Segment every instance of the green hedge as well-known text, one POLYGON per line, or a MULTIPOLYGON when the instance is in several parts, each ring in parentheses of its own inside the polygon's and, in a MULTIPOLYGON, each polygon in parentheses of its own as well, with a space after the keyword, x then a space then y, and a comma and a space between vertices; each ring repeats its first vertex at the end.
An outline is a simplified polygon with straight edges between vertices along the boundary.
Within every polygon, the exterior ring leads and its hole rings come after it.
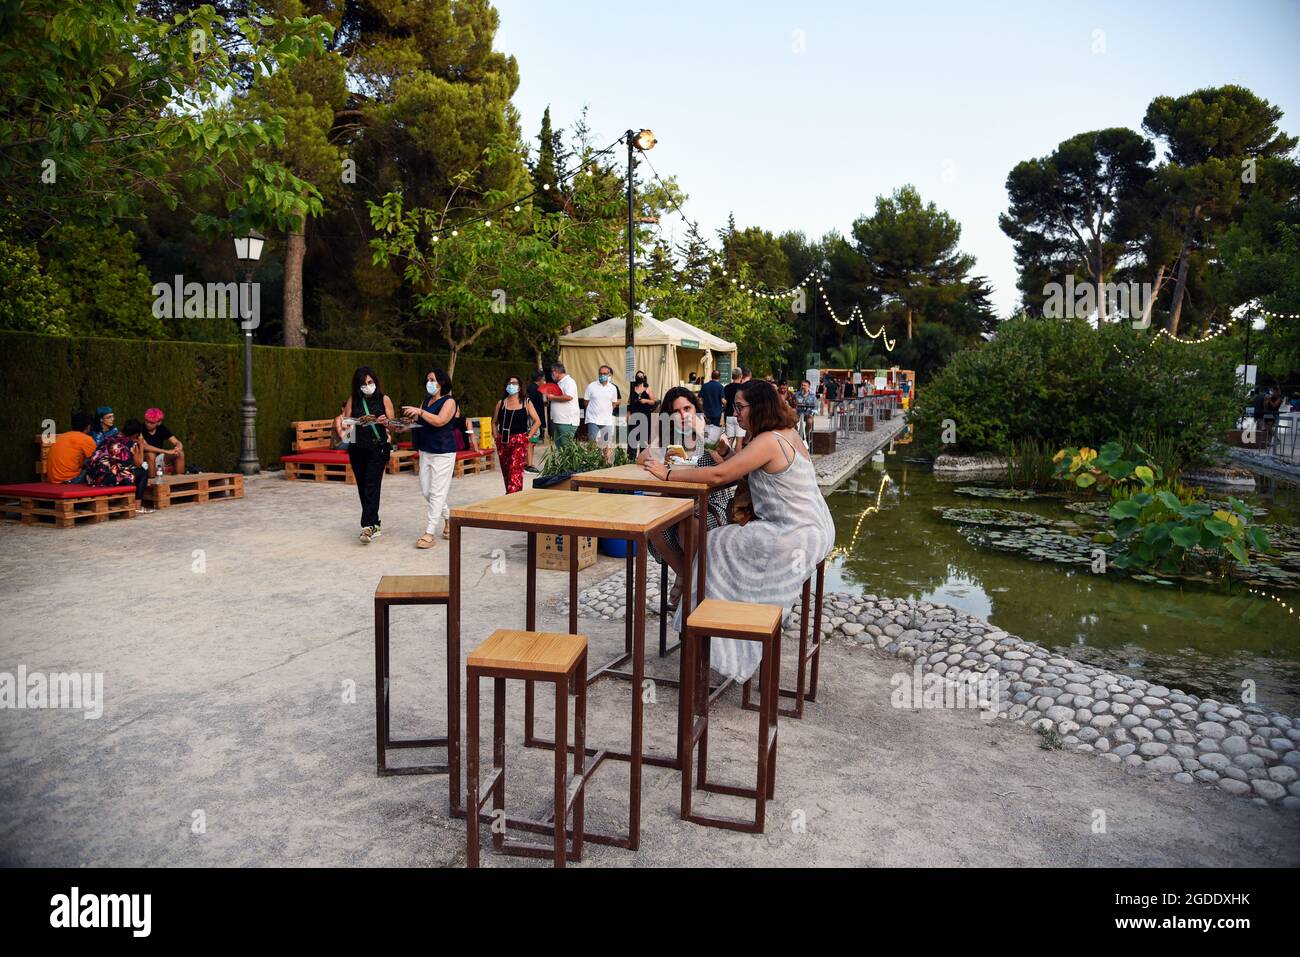
MULTIPOLYGON (((0 330, 0 388, 10 427, 0 433, 0 482, 34 481, 35 442, 45 420, 53 419, 59 431, 68 429, 71 412, 107 404, 115 409, 119 426, 154 405, 166 410, 166 423, 186 444, 187 461, 211 471, 235 471, 240 451, 243 347, 195 342, 58 337, 0 330)), ((347 396, 353 371, 360 365, 371 365, 395 405, 419 403, 425 396, 423 383, 429 367, 446 364, 446 355, 409 353, 376 353, 255 346, 254 351, 254 388, 258 411, 258 451, 263 467, 275 466, 293 442, 290 421, 333 417, 347 396)), ((507 375, 529 376, 525 363, 459 358, 454 388, 467 415, 489 415, 507 375)))

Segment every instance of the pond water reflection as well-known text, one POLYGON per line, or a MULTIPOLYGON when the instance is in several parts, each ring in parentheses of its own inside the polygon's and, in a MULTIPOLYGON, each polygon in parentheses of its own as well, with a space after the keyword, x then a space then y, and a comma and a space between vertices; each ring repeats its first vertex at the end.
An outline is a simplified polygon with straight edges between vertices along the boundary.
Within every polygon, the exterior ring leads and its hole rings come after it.
MULTIPOLYGON (((884 469, 869 466, 827 499, 836 524, 836 551, 827 568, 828 589, 943 602, 983 618, 1012 633, 1088 664, 1119 670, 1198 695, 1240 700, 1244 681, 1253 681, 1259 704, 1292 715, 1300 715, 1300 614, 1290 613, 1282 603, 1250 593, 1244 586, 1216 588, 1141 583, 1110 575, 1094 575, 1085 567, 1047 562, 970 545, 956 525, 938 518, 934 506, 1006 507, 1059 520, 1077 518, 1052 499, 1004 502, 966 497, 952 491, 959 483, 938 482, 928 466, 903 463, 891 456, 884 469)), ((1270 509, 1263 521, 1296 524, 1300 513, 1300 489, 1267 478, 1247 501, 1270 509)), ((1275 595, 1300 613, 1300 591, 1277 591, 1275 595)))

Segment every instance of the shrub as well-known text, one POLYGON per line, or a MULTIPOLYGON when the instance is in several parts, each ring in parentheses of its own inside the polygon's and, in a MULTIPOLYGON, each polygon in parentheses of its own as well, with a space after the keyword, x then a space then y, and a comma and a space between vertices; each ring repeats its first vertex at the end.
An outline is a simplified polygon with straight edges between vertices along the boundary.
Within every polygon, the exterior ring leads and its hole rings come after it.
POLYGON ((1049 320, 1025 317, 1003 323, 991 343, 958 353, 919 395, 914 415, 919 445, 932 451, 1007 454, 1018 441, 1035 441, 1056 447, 1080 445, 1100 435, 1160 435, 1172 457, 1200 460, 1236 420, 1246 399, 1235 375, 1235 345, 1221 338, 1194 345, 1154 337, 1151 330, 1138 331, 1123 323, 1094 328, 1082 320, 1049 320), (946 419, 955 422, 955 443, 941 447, 938 442, 946 419))

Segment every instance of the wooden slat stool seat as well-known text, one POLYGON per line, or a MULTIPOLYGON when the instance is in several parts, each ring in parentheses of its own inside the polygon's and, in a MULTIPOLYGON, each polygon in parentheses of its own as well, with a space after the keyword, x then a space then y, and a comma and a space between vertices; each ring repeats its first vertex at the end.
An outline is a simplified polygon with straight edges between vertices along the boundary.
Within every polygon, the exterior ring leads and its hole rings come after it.
MULTIPOLYGON (((497 630, 467 657, 467 797, 467 867, 477 868, 480 861, 480 813, 490 797, 494 821, 498 812, 504 820, 505 796, 505 712, 507 679, 553 682, 555 689, 555 751, 553 809, 548 828, 553 834, 553 846, 506 841, 504 830, 493 828, 493 844, 496 851, 517 856, 553 858, 554 867, 564 867, 567 860, 581 861, 584 823, 585 784, 596 761, 585 763, 587 639, 582 635, 514 630, 497 630), (480 783, 480 744, 479 701, 480 679, 490 677, 494 683, 493 720, 493 771, 484 786, 480 783), (568 775, 568 690, 571 684, 576 688, 574 715, 573 774, 568 775), (571 818, 572 848, 567 847, 566 826, 571 818)), ((545 822, 532 821, 534 831, 545 822)))
POLYGON ((395 605, 448 605, 450 580, 444 575, 427 576, 382 576, 375 592, 376 724, 377 776, 449 773, 448 764, 430 764, 415 766, 387 767, 387 749, 401 749, 447 747, 447 736, 414 739, 392 740, 390 724, 390 674, 389 609, 395 605))
MULTIPOLYGON (((822 639, 821 629, 823 605, 825 560, 816 565, 817 592, 812 627, 812 643, 809 642, 809 621, 811 578, 804 581, 802 588, 797 683, 794 688, 779 687, 779 697, 795 698, 794 706, 779 709, 782 716, 803 719, 805 702, 815 702, 817 690, 822 639)), ((742 708, 752 711, 758 711, 758 705, 750 700, 752 679, 742 686, 742 708)))
POLYGON ((778 690, 782 609, 778 606, 705 599, 692 611, 683 630, 683 677, 682 700, 690 709, 682 757, 681 818, 702 825, 758 833, 765 831, 765 801, 774 796, 778 729, 778 690), (707 776, 709 648, 713 637, 753 641, 762 644, 762 660, 759 670, 759 725, 757 747, 756 785, 752 788, 712 783, 707 776), (698 746, 697 782, 693 788, 755 800, 754 820, 702 816, 692 811, 692 763, 698 746))

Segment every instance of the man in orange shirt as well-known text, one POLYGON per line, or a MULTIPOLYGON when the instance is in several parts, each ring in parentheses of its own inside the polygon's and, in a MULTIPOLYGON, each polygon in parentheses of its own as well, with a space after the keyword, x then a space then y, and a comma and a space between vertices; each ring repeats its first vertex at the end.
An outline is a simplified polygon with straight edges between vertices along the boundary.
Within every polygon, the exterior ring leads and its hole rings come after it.
POLYGON ((49 453, 46 477, 47 481, 56 484, 67 484, 81 480, 84 463, 96 450, 95 440, 88 434, 93 422, 91 415, 85 412, 74 412, 71 419, 72 430, 58 435, 49 453))

